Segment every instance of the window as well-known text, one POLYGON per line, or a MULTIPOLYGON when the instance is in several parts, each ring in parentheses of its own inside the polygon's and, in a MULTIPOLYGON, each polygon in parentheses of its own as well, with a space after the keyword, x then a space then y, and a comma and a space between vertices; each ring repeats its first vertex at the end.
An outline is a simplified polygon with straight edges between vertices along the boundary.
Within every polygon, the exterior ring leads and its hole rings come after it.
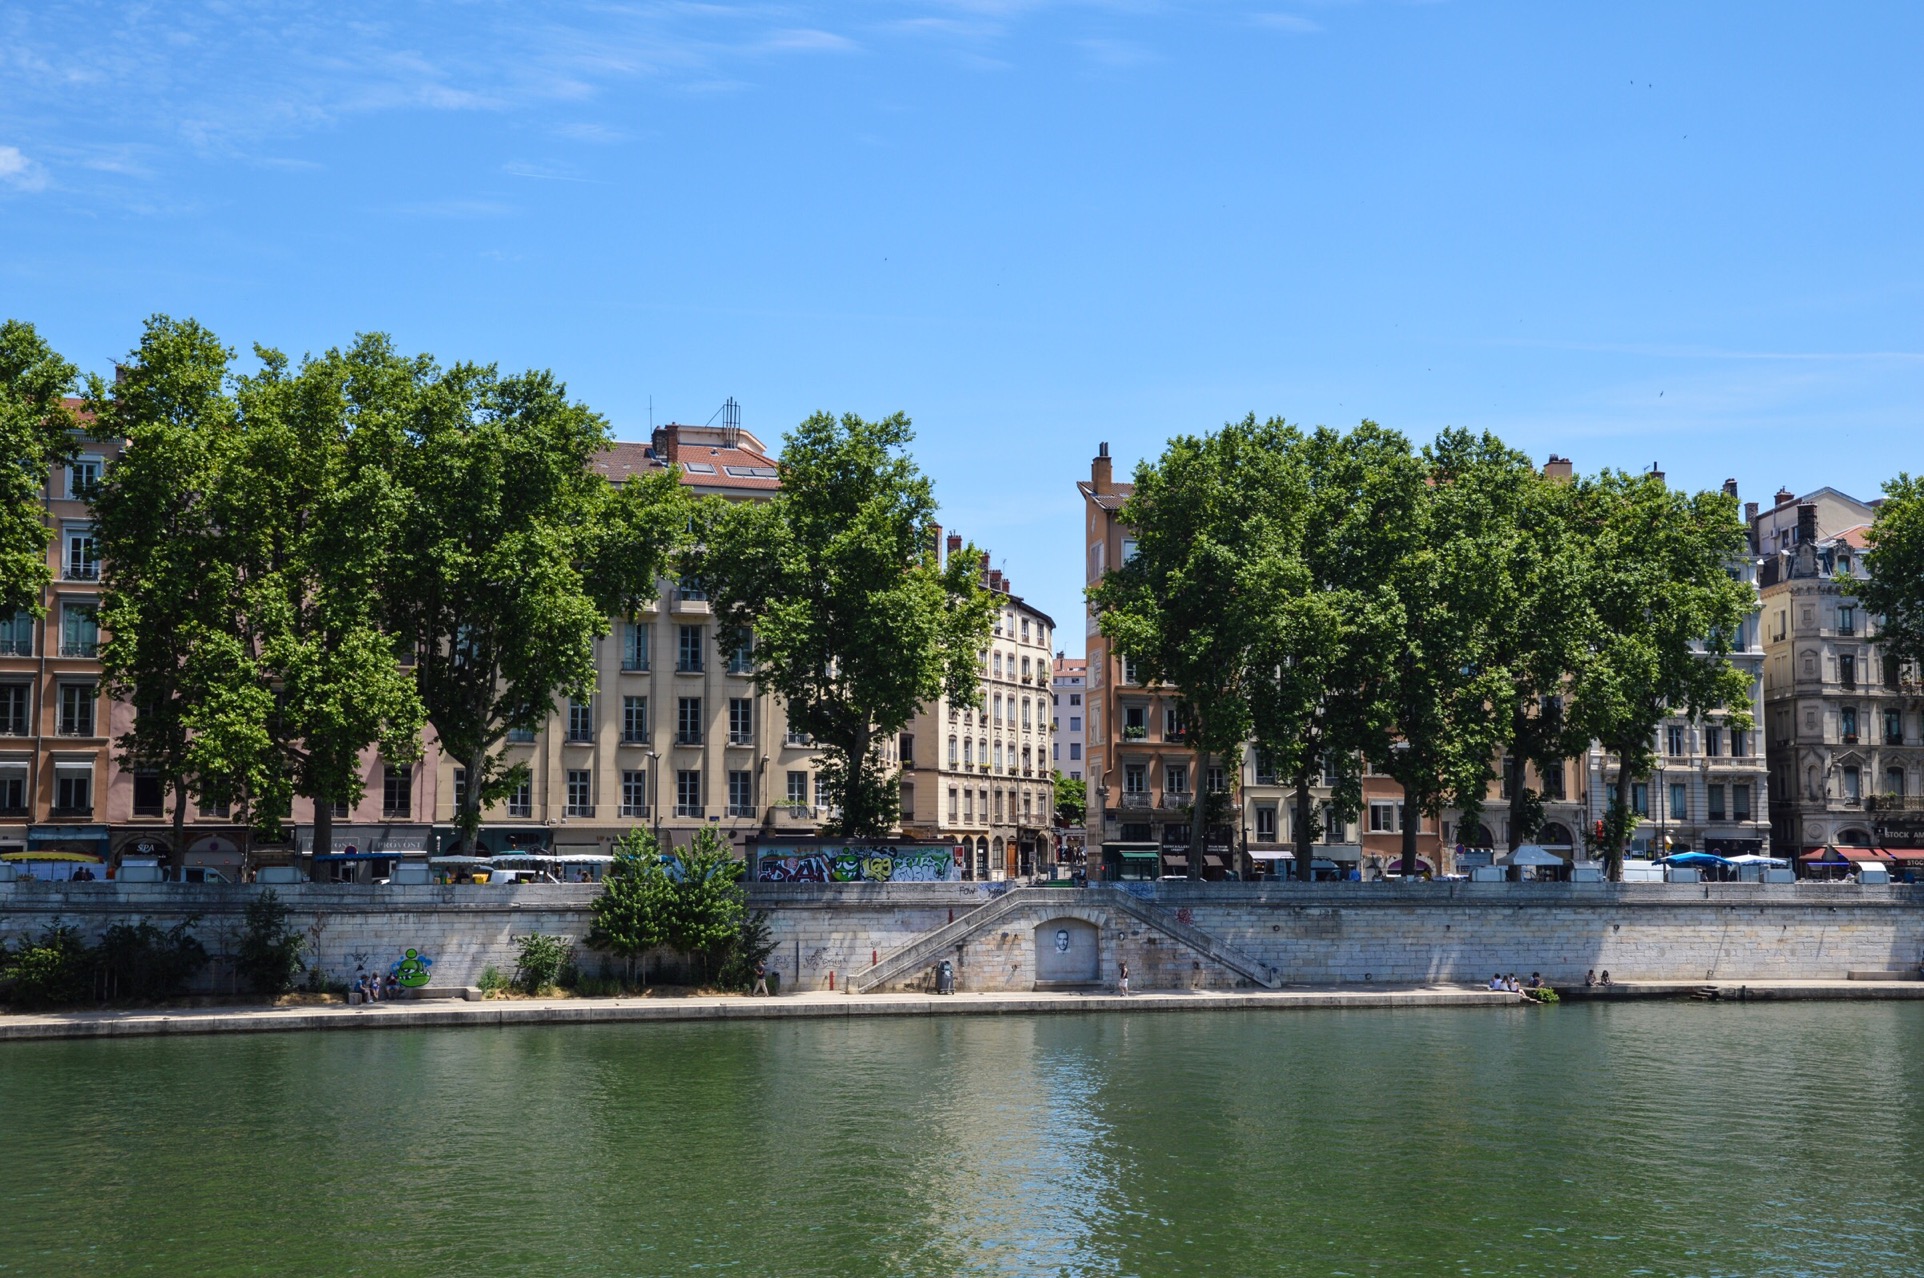
POLYGON ((1003 721, 1002 698, 1001 693, 996 693, 993 700, 994 723, 999 726, 1003 721))
POLYGON ((102 471, 102 459, 93 457, 85 457, 74 460, 67 468, 67 486, 66 495, 67 499, 87 501, 91 500, 102 471))
POLYGON ((999 740, 994 743, 993 751, 994 755, 993 766, 996 771, 1001 771, 1003 766, 1003 749, 1002 744, 999 740))
POLYGON ((1069 745, 1069 759, 1075 761, 1082 759, 1082 745, 1078 742, 1071 742, 1069 745))
POLYGON ((753 665, 752 642, 745 640, 732 650, 727 667, 728 673, 736 675, 745 675, 752 672, 753 665))
POLYGON ((1031 659, 1027 656, 1023 656, 1020 661, 1020 677, 1023 682, 1028 682, 1031 677, 1031 659))
POLYGON ((1370 802, 1369 807, 1369 829, 1371 833, 1393 834, 1399 832, 1399 809, 1397 804, 1389 802, 1370 802))
POLYGON ((646 622, 629 622, 624 625, 622 660, 622 670, 630 672, 644 672, 650 670, 650 630, 646 622))
POLYGON ((1071 693, 1069 703, 1073 707, 1082 705, 1082 696, 1078 693, 1071 693))
MULTIPOLYGON (((1837 631, 1840 636, 1852 636, 1856 634, 1855 609, 1853 605, 1840 605, 1837 610, 1837 631)), ((1848 560, 1841 565, 1846 572, 1848 571, 1848 560)))
POLYGON ((1123 740, 1141 740, 1146 738, 1148 711, 1145 705, 1124 705, 1123 710, 1123 740))
POLYGON ((914 734, 907 732, 903 732, 898 735, 898 758, 904 767, 915 767, 914 734))
POLYGON ((998 789, 993 792, 993 822, 999 824, 1003 821, 1004 791, 998 789))
POLYGON ((698 673, 704 670, 703 628, 698 625, 683 625, 679 627, 677 670, 681 672, 698 673))
POLYGON ((1717 757, 1721 754, 1722 742, 1722 728, 1715 726, 1707 726, 1704 730, 1704 753, 1710 757, 1717 757))
POLYGON ((0 684, 0 735, 19 736, 27 735, 29 686, 25 684, 0 684))
POLYGON ((65 557, 63 573, 67 580, 93 581, 99 579, 99 564, 96 556, 94 536, 91 528, 69 528, 65 534, 65 557))
POLYGON ((1631 806, 1634 813, 1641 817, 1647 818, 1649 814, 1648 782, 1633 782, 1631 806))
POLYGON ((565 815, 579 817, 592 817, 596 813, 593 800, 592 771, 587 769, 568 769, 565 776, 566 796, 565 815))
POLYGON ((226 800, 215 800, 203 796, 198 799, 196 806, 196 812, 199 817, 206 818, 228 819, 230 812, 230 803, 226 800))
POLYGON ((1145 796, 1148 790, 1147 773, 1147 764, 1129 763, 1124 767, 1124 793, 1129 796, 1145 796))
POLYGON ((915 813, 915 786, 913 781, 905 781, 901 782, 898 813, 903 820, 913 820, 915 813))
POLYGON ((1026 730, 1032 726, 1031 711, 1031 700, 1025 697, 1022 702, 1022 725, 1026 730))
POLYGON ((1338 815, 1332 805, 1324 804, 1322 808, 1322 819, 1324 832, 1323 841, 1328 844, 1342 844, 1348 842, 1347 822, 1338 815))
POLYGON ((728 795, 728 815, 736 817, 751 817, 756 815, 753 793, 753 776, 750 770, 730 770, 727 775, 728 795))
MULTIPOLYGON (((1030 621, 1026 618, 1021 620, 1020 624, 1021 636, 1021 642, 1026 643, 1030 642, 1030 621)), ((1024 657, 1024 674, 1028 674, 1028 659, 1024 657)))
POLYGON ((1885 776, 1884 793, 1889 796, 1896 797, 1902 797, 1905 793, 1905 774, 1902 767, 1894 766, 1886 769, 1885 776))
POLYGON ((151 771, 140 771, 133 774, 132 783, 132 815, 156 817, 164 815, 164 793, 159 773, 151 771))
POLYGON ((1686 741, 1684 727, 1673 725, 1666 728, 1666 753, 1672 756, 1679 756, 1686 753, 1686 741))
POLYGON ((950 823, 958 822, 959 805, 957 788, 951 787, 948 791, 948 819, 950 823))
POLYGON ((507 797, 507 816, 518 818, 527 818, 532 816, 531 781, 524 778, 507 797))
POLYGON ((1131 561, 1136 556, 1138 549, 1138 541, 1132 538, 1123 538, 1121 545, 1121 556, 1124 563, 1131 561))
POLYGON ((1141 682, 1138 676, 1137 663, 1133 657, 1123 656, 1120 661, 1121 667, 1121 681, 1128 684, 1137 684, 1141 682))
POLYGON ((998 680, 1002 678, 1003 659, 1001 651, 993 652, 992 661, 992 665, 994 677, 998 680))
POLYGON ((1174 706, 1166 706, 1164 712, 1164 739, 1172 741, 1178 741, 1183 739, 1185 734, 1180 709, 1174 706))
POLYGON ((96 687, 90 684, 61 684, 58 729, 60 735, 90 737, 94 735, 96 687))
POLYGON ((1208 772, 1208 788, 1211 793, 1227 793, 1226 773, 1223 767, 1219 765, 1212 765, 1208 772))
POLYGON ((683 697, 678 699, 677 740, 678 744, 699 744, 702 739, 702 699, 698 697, 683 697))
POLYGON ((1258 807, 1255 811, 1255 838, 1259 843, 1273 843, 1277 841, 1277 809, 1273 807, 1258 807))
MULTIPOLYGON (((964 806, 964 819, 971 823, 975 821, 976 804, 974 791, 963 791, 964 806)), ((987 809, 986 793, 983 798, 983 809, 986 816, 987 809)))
POLYGON ((972 738, 965 738, 963 742, 963 767, 968 768, 973 766, 974 756, 974 743, 972 738))
POLYGON ((1033 792, 1024 791, 1022 797, 1023 818, 1025 823, 1031 823, 1033 819, 1033 792))
POLYGON ((1748 757, 1748 730, 1732 727, 1730 731, 1730 753, 1732 757, 1748 757))
POLYGON ((1072 715, 1070 718, 1069 730, 1072 732, 1078 732, 1082 731, 1082 721, 1081 716, 1072 715))
POLYGON ((676 794, 677 798, 675 815, 686 817, 703 817, 703 775, 701 769, 684 769, 677 772, 676 794))
POLYGON ((681 599, 685 601, 705 601, 707 597, 704 584, 699 576, 684 573, 679 580, 678 591, 681 599))
POLYGON ((592 742, 594 735, 594 721, 592 701, 581 701, 570 699, 568 709, 567 739, 571 742, 592 742))
POLYGON ((1062 755, 1062 751, 1061 742, 1058 741, 1052 745, 1051 756, 1052 761, 1060 762, 1062 755))
POLYGON ((645 770, 624 770, 621 775, 620 815, 624 817, 642 818, 649 817, 647 775, 645 770))
POLYGON ((1884 741, 1886 745, 1902 745, 1904 741, 1903 718, 1901 710, 1887 708, 1884 712, 1884 741))
POLYGON ((1165 791, 1171 795, 1183 795, 1189 791, 1188 764, 1164 763, 1165 791))
POLYGON ((0 812, 15 815, 25 815, 27 808, 27 773, 25 765, 0 765, 0 812))
POLYGON ((1707 788, 1707 819, 1712 822, 1720 822, 1725 820, 1725 787, 1721 784, 1710 784, 1707 788))
POLYGON ((1856 683, 1855 656, 1846 654, 1838 656, 1838 665, 1839 681, 1842 687, 1848 689, 1855 689, 1856 683))
POLYGON ((94 658, 98 652, 98 628, 95 608, 89 604, 70 604, 63 605, 62 614, 61 656, 94 658))
POLYGON ((413 772, 411 767, 400 767, 385 765, 383 775, 383 817, 411 817, 413 772))
POLYGON ((741 745, 751 744, 753 740, 754 710, 753 699, 744 697, 729 698, 729 744, 741 745))
POLYGON ((948 739, 948 763, 951 768, 957 767, 960 759, 958 737, 951 735, 948 739))
POLYGON ((1752 819, 1751 800, 1751 787, 1747 784, 1737 784, 1732 786, 1731 794, 1732 800, 1732 818, 1736 821, 1748 821, 1752 819))
POLYGON ((1566 798, 1566 766, 1564 761, 1558 760, 1542 769, 1543 797, 1557 802, 1566 798))
POLYGON ((647 743, 651 737, 648 709, 648 698, 644 696, 623 696, 622 741, 631 744, 647 743))
POLYGON ((806 771, 792 770, 786 773, 786 801, 792 809, 801 810, 809 807, 809 775, 806 771))
POLYGON ((1341 759, 1336 756, 1325 755, 1322 761, 1323 784, 1327 786, 1335 786, 1340 784, 1342 780, 1341 759))
POLYGON ((91 815, 93 806, 91 793, 92 769, 88 765, 70 766, 56 765, 55 813, 71 816, 91 815))
POLYGON ((33 616, 23 608, 8 615, 0 615, 0 656, 33 656, 33 616))
POLYGON ((467 795, 468 774, 466 769, 458 767, 453 770, 453 811, 458 813, 464 805, 467 795))
POLYGON ((1686 819, 1688 814, 1687 807, 1687 786, 1682 783, 1670 783, 1669 788, 1669 818, 1675 820, 1686 819))
POLYGON ((1847 743, 1857 742, 1858 734, 1857 713, 1855 707, 1840 707, 1840 728, 1843 741, 1847 743))
POLYGON ((1847 803, 1855 804, 1861 801, 1861 778, 1860 769, 1854 765, 1841 768, 1841 776, 1843 797, 1847 803))

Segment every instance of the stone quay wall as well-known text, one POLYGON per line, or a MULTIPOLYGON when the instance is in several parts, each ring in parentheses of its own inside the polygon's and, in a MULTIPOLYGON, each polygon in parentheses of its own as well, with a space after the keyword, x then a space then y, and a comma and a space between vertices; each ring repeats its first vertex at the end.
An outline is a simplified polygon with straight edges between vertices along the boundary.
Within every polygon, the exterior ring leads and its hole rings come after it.
MULTIPOLYGON (((1179 933, 1200 930, 1286 984, 1481 982, 1499 970, 1576 983, 1593 968, 1625 981, 1840 979, 1853 970, 1915 970, 1924 956, 1924 890, 1904 885, 1799 884, 1164 884, 1017 890, 1016 906, 956 938, 891 986, 919 986, 943 956, 955 963, 960 989, 987 993, 1031 989, 1057 931, 1095 932, 1097 984, 1113 984, 1121 961, 1129 962, 1133 989, 1250 989, 1256 982, 1196 949, 1179 933), (1149 910, 1126 910, 1117 898, 1125 893, 1149 910)), ((519 937, 538 932, 581 940, 589 929, 593 885, 407 886, 295 885, 276 889, 309 942, 308 960, 333 980, 347 980, 364 967, 383 970, 411 947, 433 958, 436 985, 473 985, 488 965, 511 975, 519 937)), ((1002 897, 1001 884, 753 885, 750 905, 768 913, 776 947, 769 963, 790 990, 844 988, 852 975, 1002 897)), ((17 944, 58 920, 95 937, 113 923, 146 919, 165 927, 191 916, 211 953, 231 954, 246 905, 264 888, 213 885, 0 883, 0 943, 17 944)), ((226 981, 219 961, 205 978, 212 989, 226 981)), ((583 966, 593 972, 600 960, 584 950, 583 966)))

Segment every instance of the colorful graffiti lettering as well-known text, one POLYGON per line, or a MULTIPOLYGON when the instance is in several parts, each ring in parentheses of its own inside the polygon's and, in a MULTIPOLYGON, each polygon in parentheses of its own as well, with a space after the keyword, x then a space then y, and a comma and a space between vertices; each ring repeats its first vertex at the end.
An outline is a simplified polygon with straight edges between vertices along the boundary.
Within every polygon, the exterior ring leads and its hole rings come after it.
POLYGON ((947 847, 888 849, 846 847, 817 853, 765 854, 758 859, 756 880, 768 883, 947 882, 962 878, 954 852, 947 847))
POLYGON ((413 948, 408 948, 401 959, 392 964, 390 970, 398 985, 404 988, 421 988, 430 984, 432 960, 413 948))

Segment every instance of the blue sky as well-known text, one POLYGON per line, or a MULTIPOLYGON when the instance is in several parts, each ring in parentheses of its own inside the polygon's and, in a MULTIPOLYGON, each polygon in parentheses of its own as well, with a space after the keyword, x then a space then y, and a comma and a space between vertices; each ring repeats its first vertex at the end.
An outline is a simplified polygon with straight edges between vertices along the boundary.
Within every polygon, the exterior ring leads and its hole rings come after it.
POLYGON ((1126 469, 1168 437, 1255 411, 1313 425, 1373 418, 1424 439, 1446 424, 1491 429, 1536 455, 1573 455, 1580 468, 1663 466, 1675 483, 1712 487, 1735 475, 1749 498, 1829 484, 1863 494, 1917 460, 1923 370, 1924 6, 1034 2, 1018 0, 843 0, 843 4, 89 3, 32 0, 0 8, 0 313, 29 319, 83 367, 105 370, 152 311, 199 317, 232 343, 315 351, 372 328, 439 356, 554 368, 626 438, 644 436, 649 416, 701 423, 733 394, 748 426, 772 441, 810 410, 911 413, 949 524, 982 543, 1079 652, 1080 509, 1072 486, 1103 439, 1126 469))

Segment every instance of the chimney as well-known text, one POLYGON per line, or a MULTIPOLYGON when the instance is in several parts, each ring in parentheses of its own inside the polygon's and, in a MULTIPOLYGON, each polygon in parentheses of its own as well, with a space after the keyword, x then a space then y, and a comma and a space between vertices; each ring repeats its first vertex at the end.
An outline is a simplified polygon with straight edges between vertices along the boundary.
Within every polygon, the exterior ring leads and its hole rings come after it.
POLYGON ((947 535, 946 550, 950 556, 960 552, 964 543, 963 538, 959 533, 951 532, 947 535))
POLYGON ((990 573, 990 589, 998 593, 1002 593, 1004 586, 1004 579, 1001 571, 992 569, 990 573))
POLYGON ((1542 473, 1544 478, 1555 480, 1570 480, 1573 476, 1573 463, 1568 459, 1552 453, 1544 466, 1542 473))
POLYGON ((1094 491, 1098 495, 1113 492, 1113 474, 1108 442, 1104 441, 1099 444, 1099 453, 1092 462, 1091 478, 1094 491))
POLYGON ((1751 501, 1744 504, 1744 511, 1746 520, 1754 522, 1758 515, 1759 511, 1759 503, 1755 501, 1751 501))
POLYGON ((944 530, 942 525, 936 523, 931 525, 929 544, 936 561, 936 565, 939 569, 943 563, 944 530))
POLYGON ((1648 472, 1661 485, 1665 482, 1665 472, 1662 471, 1658 462, 1653 461, 1652 465, 1648 472))
POLYGON ((1797 539, 1800 544, 1814 544, 1817 539, 1817 506, 1812 503, 1802 503, 1797 506, 1797 539))
POLYGON ((678 424, 670 423, 654 429, 652 440, 653 447, 657 457, 666 465, 678 464, 680 445, 678 424))
POLYGON ((1792 491, 1786 488, 1780 488, 1774 498, 1774 507, 1781 507, 1794 501, 1796 496, 1792 491))
POLYGON ((979 561, 979 576, 980 584, 985 588, 990 588, 991 582, 990 554, 985 551, 980 554, 979 561))
POLYGON ((1724 494, 1734 499, 1738 497, 1739 493, 1738 482, 1735 478, 1727 478, 1724 482, 1722 490, 1724 494))

